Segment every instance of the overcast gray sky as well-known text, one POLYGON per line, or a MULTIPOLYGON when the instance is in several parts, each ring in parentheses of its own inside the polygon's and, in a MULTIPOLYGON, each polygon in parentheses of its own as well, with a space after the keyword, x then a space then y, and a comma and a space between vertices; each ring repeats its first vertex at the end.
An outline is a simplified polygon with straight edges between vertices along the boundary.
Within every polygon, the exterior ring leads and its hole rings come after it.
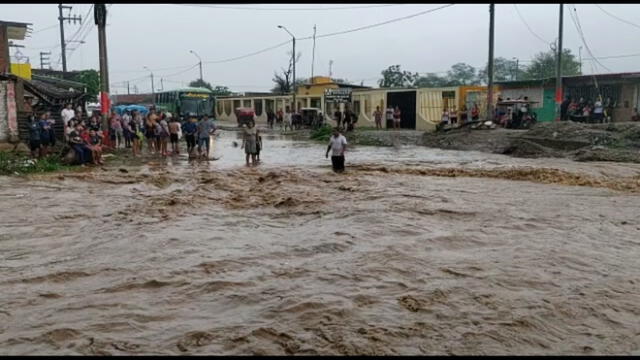
MULTIPOLYGON (((289 40, 290 36, 276 25, 283 24, 298 38, 310 36, 316 23, 318 36, 370 25, 440 7, 447 4, 370 4, 291 4, 225 5, 113 4, 109 9, 107 32, 111 93, 127 93, 123 82, 127 80, 141 92, 150 91, 150 80, 144 66, 153 69, 158 89, 163 78, 165 90, 185 85, 198 76, 197 60, 190 50, 196 51, 205 62, 229 59, 252 53, 289 40)), ((445 72, 453 63, 462 62, 481 68, 487 62, 489 13, 487 4, 456 4, 449 7, 419 16, 359 31, 317 39, 315 58, 315 75, 328 75, 329 61, 333 59, 333 77, 345 78, 352 82, 375 86, 382 70, 393 64, 400 64, 403 70, 418 72, 445 72)), ((518 58, 523 65, 537 52, 547 50, 557 36, 558 22, 558 5, 517 4, 523 22, 513 4, 496 4, 495 57, 518 58)), ((580 24, 587 44, 596 58, 640 54, 640 4, 600 4, 601 8, 621 19, 614 19, 592 4, 577 4, 576 8, 580 24)), ((225 85, 236 91, 270 91, 274 71, 287 65, 289 45, 284 46, 253 56, 229 62, 204 64, 204 79, 215 85, 225 85)), ((26 46, 21 52, 29 58, 33 67, 40 67, 39 51, 51 51, 53 67, 61 70, 59 28, 57 24, 58 8, 56 4, 0 4, 0 20, 33 23, 33 36, 20 43, 26 46)), ((65 38, 70 39, 84 39, 85 44, 71 43, 68 50, 68 69, 73 70, 98 68, 97 31, 91 11, 84 26, 65 23, 65 38)), ((576 54, 582 45, 582 58, 590 58, 570 17, 571 6, 565 5, 564 47, 576 54)), ((640 56, 600 59, 600 63, 613 72, 639 71, 640 56)), ((297 69, 297 77, 310 77, 313 41, 302 40, 297 42, 297 51, 302 53, 297 69)), ((583 73, 604 73, 609 71, 591 61, 584 60, 583 73)), ((65 4, 73 6, 72 14, 86 16, 92 4, 65 4)))

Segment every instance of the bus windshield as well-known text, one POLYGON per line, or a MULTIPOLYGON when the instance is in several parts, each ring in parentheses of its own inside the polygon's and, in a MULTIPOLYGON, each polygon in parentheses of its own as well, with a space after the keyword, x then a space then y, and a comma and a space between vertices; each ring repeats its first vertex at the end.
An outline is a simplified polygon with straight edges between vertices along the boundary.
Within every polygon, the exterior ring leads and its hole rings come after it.
POLYGON ((212 109, 211 99, 193 98, 183 98, 181 102, 181 108, 180 108, 182 115, 187 115, 185 114, 193 113, 198 116, 205 115, 211 115, 212 109))

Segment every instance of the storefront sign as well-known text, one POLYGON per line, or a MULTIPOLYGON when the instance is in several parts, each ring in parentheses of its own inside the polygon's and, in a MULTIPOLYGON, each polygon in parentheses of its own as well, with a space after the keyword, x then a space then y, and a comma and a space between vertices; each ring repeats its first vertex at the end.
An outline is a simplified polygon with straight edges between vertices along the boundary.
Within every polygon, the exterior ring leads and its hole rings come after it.
POLYGON ((338 103, 342 102, 346 103, 351 102, 352 88, 340 88, 336 89, 325 89, 325 101, 330 102, 334 102, 338 103))

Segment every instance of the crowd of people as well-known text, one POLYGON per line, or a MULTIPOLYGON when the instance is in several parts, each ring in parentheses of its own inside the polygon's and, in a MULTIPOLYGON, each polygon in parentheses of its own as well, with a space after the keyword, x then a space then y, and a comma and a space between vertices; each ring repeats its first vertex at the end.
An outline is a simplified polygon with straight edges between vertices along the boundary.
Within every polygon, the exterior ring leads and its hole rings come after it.
POLYGON ((183 121, 170 113, 152 109, 144 116, 137 111, 127 111, 121 116, 117 114, 112 114, 109 120, 109 132, 112 147, 116 149, 123 148, 131 148, 134 156, 140 155, 145 141, 147 145, 148 153, 152 155, 157 154, 163 157, 180 154, 179 139, 184 136, 190 158, 196 157, 194 153, 197 148, 197 157, 209 159, 211 137, 216 130, 215 124, 206 114, 198 118, 194 115, 190 115, 183 121), (169 150, 169 143, 172 144, 169 150))
POLYGON ((615 107, 615 103, 611 97, 607 97, 603 102, 602 96, 598 96, 595 101, 587 100, 583 97, 581 97, 577 100, 568 96, 567 96, 561 104, 561 120, 565 121, 570 120, 579 122, 598 123, 611 122, 613 111, 615 107))

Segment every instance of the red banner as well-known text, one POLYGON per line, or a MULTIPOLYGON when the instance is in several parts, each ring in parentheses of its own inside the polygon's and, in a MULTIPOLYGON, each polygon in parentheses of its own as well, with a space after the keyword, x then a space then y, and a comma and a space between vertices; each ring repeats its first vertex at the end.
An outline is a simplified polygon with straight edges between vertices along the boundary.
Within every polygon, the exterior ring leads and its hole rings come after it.
POLYGON ((100 105, 101 103, 101 113, 103 114, 107 114, 108 116, 110 109, 111 105, 110 101, 109 94, 104 92, 101 92, 100 105))

